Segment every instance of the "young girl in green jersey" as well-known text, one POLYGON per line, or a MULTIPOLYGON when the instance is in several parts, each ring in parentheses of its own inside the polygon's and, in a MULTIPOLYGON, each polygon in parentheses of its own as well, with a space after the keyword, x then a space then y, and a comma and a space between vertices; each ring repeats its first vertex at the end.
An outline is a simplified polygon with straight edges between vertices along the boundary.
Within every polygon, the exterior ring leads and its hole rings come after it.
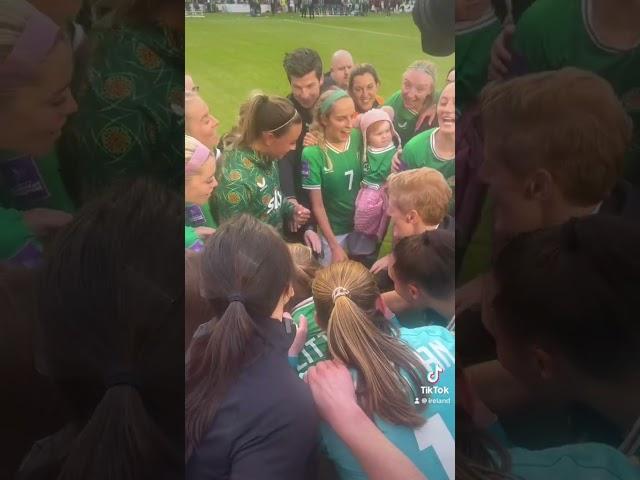
POLYGON ((0 262, 6 261, 25 266, 33 266, 42 259, 42 240, 46 241, 60 228, 70 221, 73 205, 60 175, 59 159, 54 150, 62 128, 77 106, 69 90, 73 69, 72 47, 58 25, 24 0, 14 1, 1 0, 0 5, 3 19, 0 28, 0 151, 0 262))
POLYGON ((303 188, 309 191, 312 209, 322 234, 323 250, 323 265, 348 260, 345 250, 347 235, 353 231, 356 198, 362 178, 362 134, 354 126, 355 107, 353 101, 347 92, 332 87, 322 94, 318 101, 311 130, 317 140, 317 145, 304 148, 302 155, 303 188))
POLYGON ((425 61, 416 61, 408 67, 402 78, 402 88, 391 96, 384 104, 394 109, 394 126, 400 137, 404 146, 419 130, 424 121, 429 126, 435 117, 436 101, 435 85, 436 81, 436 69, 432 63, 425 61))
POLYGON ((218 183, 215 177, 216 163, 210 150, 197 140, 185 134, 185 248, 190 250, 199 251, 203 248, 203 240, 215 231, 212 225, 208 225, 202 207, 207 204, 212 193, 218 183))
POLYGON ((364 139, 363 156, 363 178, 362 185, 356 199, 356 209, 354 221, 354 230, 375 238, 377 242, 381 242, 388 225, 388 218, 386 214, 388 203, 388 198, 384 188, 387 178, 391 172, 393 158, 397 155, 400 144, 400 139, 393 126, 392 119, 384 109, 372 109, 360 116, 359 125, 364 139))
POLYGON ((241 109, 242 113, 238 133, 233 139, 232 149, 225 152, 221 172, 219 176, 220 185, 216 192, 216 201, 219 222, 242 213, 247 213, 273 226, 282 231, 284 222, 294 221, 297 225, 304 225, 310 217, 310 211, 299 204, 283 198, 280 186, 279 172, 276 162, 290 151, 296 149, 296 143, 302 129, 302 121, 293 104, 286 98, 256 94, 241 109))

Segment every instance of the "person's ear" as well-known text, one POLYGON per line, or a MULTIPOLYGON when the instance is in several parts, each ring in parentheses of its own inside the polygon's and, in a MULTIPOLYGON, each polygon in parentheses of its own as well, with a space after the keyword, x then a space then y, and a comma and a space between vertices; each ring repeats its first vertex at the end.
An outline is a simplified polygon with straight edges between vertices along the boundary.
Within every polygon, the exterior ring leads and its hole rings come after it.
POLYGON ((413 284, 409 284, 408 286, 408 290, 411 297, 415 302, 416 299, 417 301, 420 296, 420 289, 413 284))
POLYGON ((549 171, 545 169, 537 169, 527 180, 525 186, 525 197, 531 200, 544 201, 550 198, 553 192, 555 183, 549 171))
POLYGON ((533 358, 534 367, 539 377, 543 381, 549 381, 556 375, 555 366, 552 355, 548 351, 537 345, 530 347, 533 358))
POLYGON ((407 223, 414 225, 417 224, 420 218, 416 210, 412 209, 407 213, 405 218, 406 218, 407 223))
POLYGON ((268 147, 270 147, 273 143, 275 139, 275 136, 271 133, 263 133, 261 137, 262 137, 262 142, 268 147))

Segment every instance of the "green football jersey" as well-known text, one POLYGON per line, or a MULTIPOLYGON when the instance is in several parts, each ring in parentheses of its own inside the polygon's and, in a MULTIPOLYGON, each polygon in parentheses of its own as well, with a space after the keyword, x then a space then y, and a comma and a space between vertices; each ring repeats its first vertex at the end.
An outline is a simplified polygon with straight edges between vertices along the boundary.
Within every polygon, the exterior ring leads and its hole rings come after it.
POLYGON ((305 316, 308 323, 308 327, 307 340, 303 348, 298 357, 297 372, 302 379, 308 369, 319 362, 328 358, 328 340, 326 335, 317 324, 315 317, 315 306, 312 296, 296 305, 291 314, 293 321, 298 327, 301 316, 305 316))
POLYGON ((388 147, 381 149, 367 148, 366 157, 363 167, 363 183, 372 186, 382 186, 386 181, 391 172, 393 158, 397 151, 397 148, 393 144, 388 147))
POLYGON ((413 169, 427 167, 432 168, 442 173, 453 192, 450 210, 453 211, 455 198, 455 159, 444 159, 437 154, 435 143, 436 135, 439 126, 421 133, 414 137, 405 147, 402 154, 402 161, 406 164, 408 169, 413 169))
POLYGON ((468 105, 474 101, 487 82, 488 68, 490 61, 490 55, 493 43, 501 31, 502 27, 492 8, 490 12, 473 22, 460 22, 456 24, 455 29, 456 52, 455 57, 456 93, 456 107, 459 112, 463 111, 468 105))
POLYGON ((357 129, 353 129, 344 151, 340 152, 328 144, 324 152, 320 146, 313 146, 304 148, 302 155, 303 188, 307 190, 321 190, 325 209, 332 229, 335 235, 347 234, 353 231, 356 198, 362 181, 363 173, 363 168, 361 159, 363 146, 361 132, 357 129))
POLYGON ((41 246, 39 240, 23 221, 22 212, 35 208, 48 208, 73 213, 75 208, 62 180, 58 155, 54 152, 36 159, 28 155, 21 155, 0 151, 0 230, 2 234, 0 240, 0 261, 7 260, 27 266, 35 265, 35 261, 41 256, 41 246))
POLYGON ((404 107, 404 102, 400 89, 390 97, 388 99, 384 104, 393 108, 394 112, 394 127, 401 139, 402 145, 406 145, 409 140, 415 135, 415 131, 418 118, 418 113, 404 107))
POLYGON ((514 40, 515 49, 525 57, 528 72, 536 72, 558 69, 571 66, 594 72, 609 81, 634 123, 634 136, 633 145, 625 165, 625 177, 636 184, 640 184, 640 74, 640 46, 625 51, 621 51, 603 44, 597 37, 592 26, 590 0, 538 0, 525 11, 518 23, 514 40))
POLYGON ((279 172, 276 162, 262 157, 253 151, 245 150, 232 150, 225 153, 223 164, 219 174, 219 184, 215 192, 215 203, 218 209, 218 218, 220 222, 237 214, 247 213, 270 225, 282 231, 283 221, 292 217, 293 213, 293 205, 283 197, 280 187, 279 172))

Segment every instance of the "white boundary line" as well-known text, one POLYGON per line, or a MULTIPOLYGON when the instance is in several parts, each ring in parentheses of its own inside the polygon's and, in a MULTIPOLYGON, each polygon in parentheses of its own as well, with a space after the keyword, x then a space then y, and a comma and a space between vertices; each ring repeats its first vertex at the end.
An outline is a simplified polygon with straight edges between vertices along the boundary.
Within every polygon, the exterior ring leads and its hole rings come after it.
POLYGON ((419 36, 413 37, 402 35, 361 29, 320 24, 308 22, 298 21, 287 19, 277 19, 283 22, 288 22, 298 24, 303 24, 306 26, 313 26, 334 29, 351 31, 371 34, 394 37, 413 40, 419 40, 419 36))

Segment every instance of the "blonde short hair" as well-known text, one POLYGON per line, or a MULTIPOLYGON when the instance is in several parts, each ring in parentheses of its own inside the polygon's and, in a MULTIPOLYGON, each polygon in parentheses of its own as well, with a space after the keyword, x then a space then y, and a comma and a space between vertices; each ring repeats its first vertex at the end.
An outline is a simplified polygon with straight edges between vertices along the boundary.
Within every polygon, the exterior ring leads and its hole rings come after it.
POLYGON ((595 74, 575 68, 564 68, 560 70, 528 75, 497 84, 491 84, 482 91, 480 99, 485 142, 489 154, 486 161, 500 162, 515 175, 522 177, 538 169, 545 169, 551 174, 567 200, 577 205, 586 206, 600 202, 609 192, 622 171, 624 158, 632 140, 632 123, 610 84, 595 74))
POLYGON ((409 170, 391 175, 388 180, 388 189, 389 201, 404 214, 414 209, 426 225, 436 225, 442 222, 447 213, 452 196, 452 191, 442 173, 432 168, 424 167, 417 169, 409 170))

